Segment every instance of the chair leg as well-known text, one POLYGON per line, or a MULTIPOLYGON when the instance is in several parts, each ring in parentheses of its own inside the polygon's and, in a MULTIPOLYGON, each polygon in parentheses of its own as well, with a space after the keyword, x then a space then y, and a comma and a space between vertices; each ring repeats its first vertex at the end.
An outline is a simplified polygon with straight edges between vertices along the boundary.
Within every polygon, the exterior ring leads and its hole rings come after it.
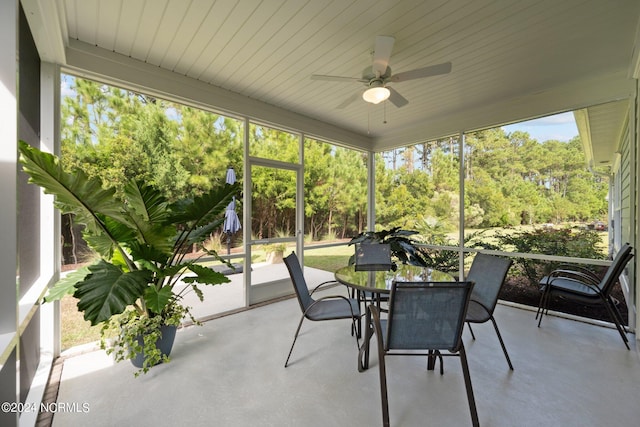
POLYGON ((500 343, 504 354, 511 370, 515 370, 514 369, 509 356, 507 350, 500 333, 496 322, 493 316, 491 316, 491 320, 500 343))
MULTIPOLYGON (((614 309, 617 310, 617 307, 612 308, 608 300, 604 300, 604 304, 618 331, 623 340, 624 343, 627 349, 630 350, 630 348, 626 334, 621 322, 616 315, 614 309)), ((618 310, 618 314, 621 318, 621 316, 618 310)))
MULTIPOLYGON (((361 319, 358 319, 357 326, 357 327, 352 326, 351 332, 351 336, 356 335, 357 339, 362 337, 361 332, 361 319)), ((349 291, 349 297, 353 299, 357 299, 358 303, 358 306, 360 306, 360 292, 355 290, 356 289, 352 288, 349 291)))
POLYGON ((622 317, 620 310, 618 309, 617 302, 618 302, 616 299, 609 295, 608 300, 609 301, 614 313, 616 316, 619 322, 626 333, 629 333, 629 329, 624 325, 624 320, 622 317))
POLYGON ((475 340, 476 338, 472 329, 471 324, 470 322, 467 322, 467 325, 472 336, 472 339, 475 340))
POLYGON ((541 309, 542 309, 546 291, 547 290, 547 286, 545 286, 545 287, 541 294, 535 319, 537 320, 540 315, 541 317, 541 309))
POLYGON ((387 388, 386 377, 386 373, 385 360, 384 353, 379 352, 379 371, 380 383, 381 399, 383 422, 383 427, 389 427, 390 425, 389 417, 388 400, 387 388))
POLYGON ((360 344, 359 340, 361 337, 361 316, 357 315, 359 316, 356 316, 352 317, 352 330, 355 329, 357 331, 355 335, 356 343, 356 347, 358 351, 360 348, 360 344), (357 317, 357 322, 356 320, 357 317))
POLYGON ((286 368, 288 365, 289 360, 293 350, 295 344, 304 319, 304 314, 301 318, 295 333, 293 342, 284 366, 286 368))
POLYGON ((540 327, 542 319, 542 317, 546 314, 548 314, 548 306, 550 298, 550 294, 551 294, 549 285, 547 285, 541 297, 541 301, 540 301, 538 313, 536 316, 536 319, 539 313, 540 317, 538 323, 538 327, 540 327))
POLYGON ((475 427, 479 427, 479 423, 477 411, 472 386, 466 355, 465 349, 462 343, 459 350, 465 385, 472 421, 472 425, 475 427))
POLYGON ((374 332, 373 328, 371 324, 371 317, 369 309, 367 309, 365 317, 365 321, 364 325, 365 331, 363 342, 359 349, 358 360, 358 372, 364 372, 369 366, 369 360, 370 342, 374 332))

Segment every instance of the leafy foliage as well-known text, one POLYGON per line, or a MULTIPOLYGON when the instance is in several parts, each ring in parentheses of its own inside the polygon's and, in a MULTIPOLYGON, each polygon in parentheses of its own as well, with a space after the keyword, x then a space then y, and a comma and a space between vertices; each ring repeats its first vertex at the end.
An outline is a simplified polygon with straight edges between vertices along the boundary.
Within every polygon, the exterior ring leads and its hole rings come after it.
MULTIPOLYGON (((529 232, 507 233, 501 233, 497 235, 498 245, 504 250, 526 253, 595 259, 604 259, 600 244, 600 238, 597 232, 583 229, 573 230, 569 228, 557 229, 547 229, 541 228, 529 232)), ((537 285, 541 277, 558 267, 558 263, 532 259, 514 258, 514 268, 525 276, 532 285, 537 285)))
MULTIPOLYGON (((580 140, 576 138, 567 143, 556 141, 537 141, 524 132, 506 133, 502 128, 466 133, 463 148, 456 137, 424 142, 375 155, 376 221, 384 228, 416 229, 421 217, 436 217, 448 232, 457 230, 460 196, 458 188, 460 159, 464 153, 465 202, 465 227, 483 228, 604 219, 607 215, 607 179, 590 173, 586 168, 580 140)), ((72 94, 63 99, 62 155, 65 171, 70 173, 82 168, 89 177, 96 176, 120 197, 127 181, 143 181, 160 190, 170 203, 180 198, 197 196, 220 184, 220 172, 232 164, 242 180, 244 126, 241 121, 185 106, 78 78, 71 80, 72 94)), ((368 154, 307 138, 304 142, 305 231, 314 241, 330 235, 340 238, 356 235, 366 229, 368 154)), ((254 214, 251 233, 260 237, 273 237, 280 229, 292 234, 295 221, 294 174, 265 168, 252 168, 254 214)), ((251 123, 249 127, 250 156, 295 163, 299 162, 299 135, 251 123)))
MULTIPOLYGON (((78 308, 92 325, 107 322, 114 316, 121 314, 129 307, 133 307, 140 318, 169 317, 179 303, 184 291, 174 292, 174 286, 187 271, 196 275, 183 279, 192 284, 217 284, 228 282, 228 278, 196 264, 198 259, 185 259, 185 255, 192 244, 203 242, 211 228, 220 226, 226 206, 239 191, 238 184, 212 188, 199 196, 170 203, 161 191, 136 180, 127 181, 119 198, 114 189, 104 189, 99 176, 89 176, 79 169, 75 174, 65 173, 57 157, 34 148, 21 141, 19 145, 21 163, 31 182, 43 188, 46 193, 55 195, 55 204, 62 213, 74 213, 79 221, 85 225, 84 238, 101 257, 94 264, 62 280, 51 289, 46 299, 50 301, 71 293, 79 299, 78 308)), ((206 251, 211 255, 222 261, 215 252, 206 251)))
POLYGON ((200 324, 189 314, 188 308, 173 304, 164 316, 146 317, 140 317, 135 310, 128 309, 120 316, 114 317, 103 324, 102 331, 101 347, 108 354, 112 354, 116 362, 132 359, 139 354, 144 354, 142 367, 134 373, 136 377, 143 373, 147 373, 150 368, 160 363, 168 363, 171 359, 157 347, 156 343, 162 336, 163 326, 178 327, 186 315, 196 324, 200 324))
MULTIPOLYGON (((363 232, 350 240, 349 245, 353 245, 365 242, 370 243, 390 244, 391 255, 404 264, 408 264, 426 267, 428 266, 426 259, 418 247, 416 246, 417 242, 413 240, 409 237, 417 234, 417 231, 403 230, 398 227, 395 227, 388 230, 374 231, 363 232)), ((355 262, 355 255, 352 255, 349 261, 350 265, 355 262)))

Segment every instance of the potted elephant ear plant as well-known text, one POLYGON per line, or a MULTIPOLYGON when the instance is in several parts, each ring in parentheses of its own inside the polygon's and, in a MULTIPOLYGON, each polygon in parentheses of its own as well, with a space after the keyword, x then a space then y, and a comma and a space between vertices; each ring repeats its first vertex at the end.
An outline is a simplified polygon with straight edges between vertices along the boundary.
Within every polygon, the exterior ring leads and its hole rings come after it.
MULTIPOLYGON (((45 297, 45 301, 53 301, 72 293, 78 300, 77 308, 92 325, 103 325, 103 346, 106 331, 114 326, 117 333, 113 347, 107 349, 118 360, 132 359, 139 370, 136 374, 147 371, 157 363, 168 361, 168 351, 156 347, 159 338, 170 336, 185 317, 193 319, 182 300, 185 292, 194 291, 201 301, 204 297, 198 285, 214 285, 230 282, 226 276, 197 263, 199 258, 185 258, 190 248, 201 243, 223 223, 226 206, 239 192, 239 185, 225 184, 199 196, 170 203, 160 191, 133 179, 126 184, 122 197, 117 197, 114 189, 104 189, 100 179, 78 170, 71 174, 65 172, 56 156, 44 152, 19 141, 20 161, 29 177, 29 182, 40 186, 45 193, 54 195, 56 208, 62 213, 73 214, 76 223, 84 225, 83 236, 87 243, 99 256, 95 262, 68 275, 53 286, 45 297)), ((230 266, 214 251, 202 247, 201 256, 209 256, 230 266)))
MULTIPOLYGON (((392 267, 393 271, 397 269, 396 260, 403 264, 408 264, 423 267, 428 267, 430 266, 425 255, 417 245, 417 242, 410 237, 419 233, 416 231, 399 229, 401 227, 394 227, 389 229, 385 229, 378 231, 369 231, 363 232, 351 239, 348 245, 379 243, 384 244, 389 244, 393 262, 392 267)), ((355 264, 355 254, 350 257, 349 264, 355 264)))

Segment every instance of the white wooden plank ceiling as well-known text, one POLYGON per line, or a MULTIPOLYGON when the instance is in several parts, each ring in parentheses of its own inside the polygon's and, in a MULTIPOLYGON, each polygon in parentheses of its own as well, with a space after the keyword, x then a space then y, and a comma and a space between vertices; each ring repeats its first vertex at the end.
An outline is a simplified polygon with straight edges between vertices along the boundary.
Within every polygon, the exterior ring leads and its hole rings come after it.
MULTIPOLYGON (((630 70, 640 11, 639 0, 401 0, 391 1, 357 0, 56 0, 65 44, 77 40, 232 92, 370 137, 376 148, 390 147, 455 130, 464 130, 530 118, 533 114, 554 113, 571 108, 586 107, 585 100, 601 102, 617 99, 630 87, 630 70), (342 110, 335 107, 365 86, 361 83, 310 80, 312 73, 360 77, 363 69, 371 64, 375 35, 390 35, 396 38, 389 64, 395 73, 449 61, 454 69, 448 74, 392 84, 410 103, 400 109, 387 102, 375 106, 360 99, 342 110)), ((37 3, 46 0, 30 0, 22 3, 37 3)))

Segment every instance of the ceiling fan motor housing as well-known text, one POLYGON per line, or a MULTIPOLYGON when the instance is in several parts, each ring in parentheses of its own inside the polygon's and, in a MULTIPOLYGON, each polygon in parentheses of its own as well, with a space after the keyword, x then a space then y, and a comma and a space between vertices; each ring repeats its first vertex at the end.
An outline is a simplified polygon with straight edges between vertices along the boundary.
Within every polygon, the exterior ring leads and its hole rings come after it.
POLYGON ((372 67, 370 66, 363 70, 362 76, 362 80, 369 83, 368 84, 371 88, 374 81, 379 81, 384 84, 386 80, 390 78, 392 74, 391 68, 388 65, 383 75, 377 76, 372 67))

